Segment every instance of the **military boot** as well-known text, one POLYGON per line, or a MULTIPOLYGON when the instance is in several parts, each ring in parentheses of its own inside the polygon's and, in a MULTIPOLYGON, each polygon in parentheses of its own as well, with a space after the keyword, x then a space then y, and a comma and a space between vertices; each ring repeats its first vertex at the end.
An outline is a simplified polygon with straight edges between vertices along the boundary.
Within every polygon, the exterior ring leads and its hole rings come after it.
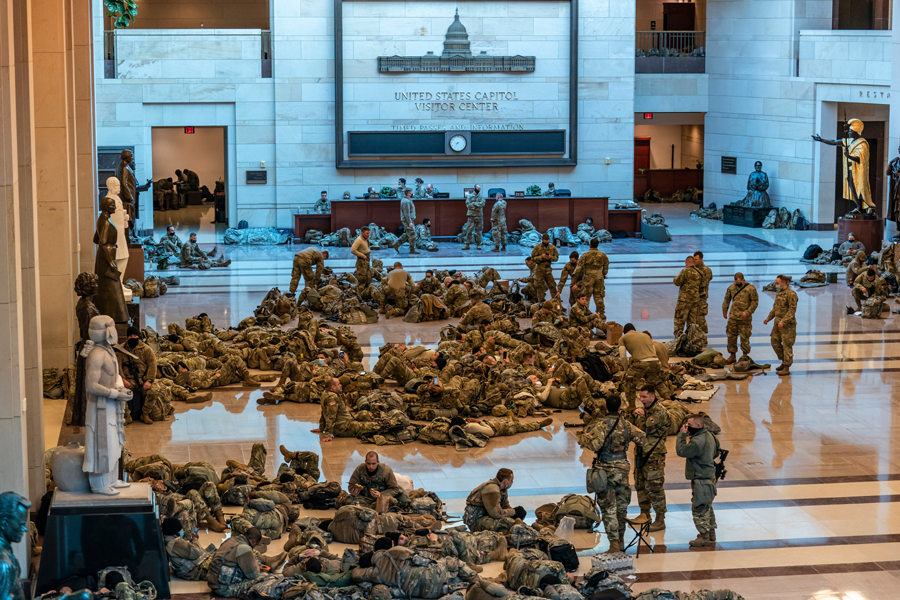
POLYGON ((288 463, 296 457, 296 453, 288 450, 284 445, 280 445, 279 448, 280 453, 283 455, 284 460, 288 463))
POLYGON ((710 539, 708 533, 698 533, 697 538, 689 542, 689 546, 694 547, 707 547, 713 545, 713 543, 710 539))
POLYGON ((490 561, 493 562, 497 561, 502 562, 506 560, 508 552, 508 542, 506 536, 501 536, 499 543, 497 548, 490 552, 490 561))
POLYGON ((711 529, 708 531, 708 535, 711 542, 716 542, 716 534, 715 529, 711 529))
POLYGON ((256 379, 252 376, 248 374, 244 377, 242 381, 244 385, 254 387, 259 387, 262 383, 256 379))
POLYGON ((506 252, 507 249, 505 245, 501 247, 501 251, 506 252))
POLYGON ((205 519, 208 529, 214 532, 219 533, 224 532, 227 528, 225 522, 219 522, 207 509, 205 519))
POLYGON ((779 376, 786 376, 790 375, 789 367, 783 367, 778 373, 779 376))
POLYGON ((618 539, 610 538, 610 546, 608 550, 601 554, 612 554, 620 552, 620 547, 618 539))
POLYGON ((292 526, 287 539, 284 544, 283 549, 285 551, 290 551, 291 549, 299 544, 299 539, 302 533, 302 532, 296 524, 292 526))
POLYGON ((469 250, 470 248, 470 247, 469 243, 466 243, 462 248, 462 250, 469 250))
POLYGON ((207 393, 203 394, 194 394, 188 397, 185 402, 189 404, 198 403, 202 403, 208 401, 212 399, 212 393, 207 393))
POLYGON ((146 414, 142 414, 141 419, 142 422, 146 424, 151 425, 153 424, 153 420, 147 415, 146 414))
POLYGON ((500 252, 500 248, 496 246, 490 251, 493 252, 500 252))
POLYGON ((465 564, 470 569, 476 573, 480 573, 483 572, 483 567, 467 561, 465 564))
POLYGON ((783 363, 774 369, 778 372, 779 372, 785 369, 786 368, 783 363))
POLYGON ((657 513, 655 520, 650 525, 648 531, 653 532, 660 531, 666 529, 665 520, 665 516, 663 512, 663 514, 657 513))
POLYGON ((409 254, 419 254, 421 253, 413 248, 411 248, 409 252, 409 254))
POLYGON ((736 357, 735 353, 731 353, 729 357, 725 362, 726 365, 730 365, 735 363, 736 361, 736 357))
POLYGON ((553 418, 547 418, 539 422, 539 426, 542 428, 550 426, 553 422, 553 418))
POLYGON ((287 558, 288 552, 282 552, 279 554, 271 557, 263 556, 260 557, 260 562, 269 567, 274 572, 284 563, 287 558))
POLYGON ((399 254, 399 248, 400 244, 399 240, 393 244, 392 248, 399 254))

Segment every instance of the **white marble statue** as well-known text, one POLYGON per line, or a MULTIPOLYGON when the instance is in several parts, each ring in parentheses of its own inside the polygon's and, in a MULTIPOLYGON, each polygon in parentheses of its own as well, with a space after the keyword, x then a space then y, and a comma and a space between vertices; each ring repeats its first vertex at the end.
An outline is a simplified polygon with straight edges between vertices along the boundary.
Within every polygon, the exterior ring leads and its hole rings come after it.
POLYGON ((100 315, 91 319, 89 329, 90 340, 82 352, 86 355, 85 384, 87 399, 84 464, 83 469, 89 476, 91 491, 98 494, 116 495, 120 492, 116 489, 129 486, 117 478, 117 467, 125 442, 124 430, 125 422, 124 415, 125 403, 132 398, 132 392, 126 388, 118 369, 118 364, 113 347, 119 341, 113 319, 105 315, 100 315))
MULTIPOLYGON (((107 186, 107 196, 115 201, 116 210, 110 218, 117 231, 116 264, 124 282, 125 271, 129 260, 129 253, 126 232, 128 215, 123 202, 120 196, 121 187, 119 179, 115 177, 109 177, 106 182, 107 186)), ((132 291, 123 285, 123 292, 126 302, 132 301, 132 291)))

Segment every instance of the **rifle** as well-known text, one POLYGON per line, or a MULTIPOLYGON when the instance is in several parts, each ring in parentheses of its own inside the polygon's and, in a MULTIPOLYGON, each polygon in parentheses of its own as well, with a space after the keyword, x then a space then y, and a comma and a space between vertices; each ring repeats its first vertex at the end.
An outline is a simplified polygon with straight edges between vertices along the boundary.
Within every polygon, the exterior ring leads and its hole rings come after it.
POLYGON ((720 480, 725 478, 727 471, 724 464, 730 450, 720 449, 718 457, 720 462, 714 462, 715 470, 715 477, 716 481, 720 480))

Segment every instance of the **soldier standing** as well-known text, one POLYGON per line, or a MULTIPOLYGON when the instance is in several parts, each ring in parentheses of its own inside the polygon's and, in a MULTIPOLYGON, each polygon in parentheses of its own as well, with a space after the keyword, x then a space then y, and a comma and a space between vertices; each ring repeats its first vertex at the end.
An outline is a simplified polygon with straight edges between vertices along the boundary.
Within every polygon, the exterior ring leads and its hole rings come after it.
POLYGON ((543 301, 545 288, 550 290, 552 296, 556 296, 557 292, 556 285, 552 275, 552 264, 558 260, 559 256, 558 252, 555 246, 550 243, 549 235, 545 233, 542 237, 542 242, 534 247, 532 252, 531 257, 535 265, 534 274, 534 282, 538 292, 539 300, 543 301))
POLYGON ((698 251, 693 254, 694 262, 694 268, 701 274, 701 282, 699 292, 699 296, 700 300, 697 311, 697 322, 703 332, 708 334, 708 326, 706 320, 706 316, 708 313, 708 299, 709 285, 713 277, 712 271, 703 261, 703 252, 698 251))
POLYGON ((644 449, 635 451, 635 482, 641 513, 640 518, 644 521, 649 520, 651 506, 657 515, 649 528, 651 532, 665 529, 666 498, 664 489, 665 477, 666 441, 670 419, 667 409, 657 400, 655 386, 646 385, 641 388, 639 398, 643 407, 636 408, 630 415, 632 423, 647 435, 647 445, 644 449))
POLYGON ((403 242, 408 242, 410 250, 408 254, 420 254, 415 248, 416 242, 416 231, 414 222, 416 217, 415 208, 412 198, 412 190, 407 188, 405 192, 405 196, 401 201, 401 223, 404 228, 404 233, 393 246, 394 250, 399 253, 399 247, 403 242))
POLYGON ((680 288, 674 319, 674 337, 677 338, 684 330, 686 324, 697 323, 697 318, 701 280, 700 272, 694 268, 694 258, 690 256, 685 259, 685 267, 674 279, 674 284, 680 288))
POLYGON ((362 227, 360 234, 351 247, 351 254, 357 257, 354 275, 358 282, 359 288, 364 288, 368 286, 372 278, 371 273, 369 240, 370 232, 369 227, 362 227))
POLYGON ((734 276, 734 282, 727 290, 722 307, 723 317, 727 319, 726 329, 727 341, 727 351, 731 354, 725 364, 733 364, 736 360, 736 354, 738 346, 738 336, 741 341, 741 350, 744 357, 749 356, 751 347, 749 342, 752 328, 752 316, 758 306, 758 294, 754 286, 746 282, 742 273, 738 272, 734 276))
POLYGON ((606 472, 607 490, 598 492, 598 502, 610 544, 607 553, 619 552, 623 545, 627 512, 631 496, 631 489, 629 481, 630 464, 627 455, 628 445, 632 442, 646 448, 647 439, 644 433, 633 425, 623 420, 619 414, 621 402, 618 396, 614 395, 606 400, 608 416, 591 422, 579 439, 579 445, 596 453, 593 466, 606 472))
POLYGON ((495 195, 496 201, 492 208, 491 214, 492 232, 494 247, 491 251, 493 252, 506 251, 507 239, 507 234, 506 213, 507 203, 504 198, 503 194, 499 193, 495 195))
POLYGON ((317 286, 320 280, 324 267, 324 260, 328 259, 329 255, 328 251, 320 251, 313 247, 310 247, 295 254, 292 267, 292 275, 289 290, 291 294, 295 293, 298 287, 301 276, 302 274, 304 281, 305 288, 313 288, 317 286), (313 272, 313 266, 315 266, 315 272, 313 272))
POLYGON ((775 320, 771 334, 771 344, 782 364, 776 370, 780 376, 790 375, 789 369, 793 361, 793 347, 796 337, 796 320, 795 316, 798 300, 796 293, 791 289, 785 276, 779 275, 775 281, 776 287, 780 289, 777 293, 773 307, 770 313, 763 323, 767 324, 770 320, 775 320))
MULTIPOLYGON (((573 275, 578 262, 579 256, 577 251, 570 252, 569 260, 562 269, 559 282, 557 288, 557 292, 556 297, 559 298, 569 276, 573 275)), ((575 306, 576 300, 575 295, 575 291, 570 285, 569 304, 570 308, 575 306)))
POLYGON ((699 415, 691 415, 681 428, 676 440, 676 452, 679 457, 686 458, 685 477, 691 481, 692 497, 692 513, 695 526, 699 532, 697 538, 688 543, 693 547, 714 546, 716 539, 715 530, 717 526, 712 504, 716 494, 716 477, 714 460, 719 455, 720 449, 719 441, 714 434, 705 428, 703 417, 699 415))
POLYGON ((605 321, 605 279, 608 273, 609 261, 607 255, 598 249, 599 241, 595 238, 590 240, 590 249, 579 257, 576 267, 572 276, 572 291, 583 293, 588 299, 588 305, 592 296, 594 298, 595 308, 601 320, 605 321))
POLYGON ((619 346, 619 358, 625 371, 625 397, 628 410, 634 409, 636 390, 647 383, 666 390, 666 385, 661 372, 660 363, 652 337, 644 332, 637 332, 633 324, 627 323, 623 328, 623 335, 620 339, 619 346), (629 353, 631 357, 631 363, 627 362, 629 353))
POLYGON ((483 229, 483 209, 485 204, 485 200, 481 193, 481 185, 475 184, 475 193, 469 195, 466 199, 467 217, 467 221, 463 231, 463 236, 465 243, 463 250, 468 250, 474 234, 476 249, 480 250, 482 245, 483 229))
POLYGON ((515 523, 515 519, 523 519, 526 515, 525 509, 521 506, 513 508, 509 505, 508 490, 513 485, 514 475, 511 469, 501 468, 494 479, 489 480, 475 488, 466 499, 466 508, 462 519, 472 532, 485 531, 509 531, 515 523))

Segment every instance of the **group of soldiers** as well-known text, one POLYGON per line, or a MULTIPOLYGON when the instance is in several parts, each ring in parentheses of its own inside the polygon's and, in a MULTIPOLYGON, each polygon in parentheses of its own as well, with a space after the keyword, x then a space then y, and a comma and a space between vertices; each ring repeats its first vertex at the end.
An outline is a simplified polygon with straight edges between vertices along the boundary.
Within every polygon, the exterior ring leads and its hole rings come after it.
POLYGON ((196 172, 189 169, 175 170, 177 180, 171 177, 158 179, 154 184, 153 188, 154 199, 158 205, 160 211, 177 210, 183 208, 187 205, 187 192, 201 191, 200 180, 196 172))
POLYGON ((147 238, 145 245, 149 248, 150 260, 155 261, 160 268, 164 269, 170 266, 204 270, 217 267, 226 267, 231 264, 231 260, 225 258, 224 253, 216 257, 217 247, 210 251, 204 251, 199 246, 196 232, 190 232, 188 242, 182 242, 176 233, 174 226, 168 226, 164 235, 160 236, 158 243, 153 244, 151 238, 147 238))

